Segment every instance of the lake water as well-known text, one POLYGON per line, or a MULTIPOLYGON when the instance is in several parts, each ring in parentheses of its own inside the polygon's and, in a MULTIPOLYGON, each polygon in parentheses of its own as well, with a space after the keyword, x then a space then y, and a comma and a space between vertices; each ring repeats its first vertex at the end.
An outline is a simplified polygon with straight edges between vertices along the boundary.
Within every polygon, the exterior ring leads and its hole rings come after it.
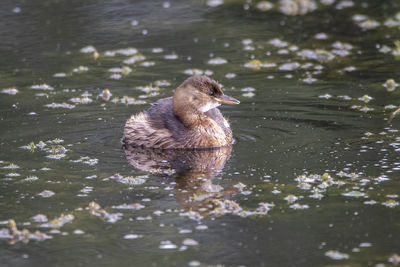
POLYGON ((1 266, 352 266, 389 266, 400 261, 399 187, 400 183, 400 117, 389 119, 399 102, 400 42, 400 3, 396 1, 278 1, 266 2, 230 0, 190 1, 127 1, 3 0, 0 16, 0 258, 1 266), (223 85, 224 92, 240 100, 240 105, 219 107, 230 121, 235 140, 233 147, 209 151, 165 152, 123 148, 120 141, 125 122, 130 115, 148 108, 150 103, 173 94, 174 89, 191 74, 208 74, 223 85))

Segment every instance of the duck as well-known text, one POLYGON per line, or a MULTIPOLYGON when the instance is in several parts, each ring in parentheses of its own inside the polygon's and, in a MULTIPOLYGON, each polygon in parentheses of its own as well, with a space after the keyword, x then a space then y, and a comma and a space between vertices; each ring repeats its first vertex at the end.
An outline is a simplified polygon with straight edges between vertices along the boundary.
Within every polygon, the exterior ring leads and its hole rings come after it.
POLYGON ((175 89, 173 96, 161 99, 151 104, 150 108, 142 112, 133 115, 127 120, 124 128, 122 141, 124 145, 146 148, 163 149, 198 149, 217 148, 231 145, 233 141, 232 131, 229 122, 224 117, 217 107, 222 104, 235 105, 240 103, 240 101, 230 96, 224 94, 219 84, 214 80, 207 76, 201 75, 196 75, 190 77, 175 89))

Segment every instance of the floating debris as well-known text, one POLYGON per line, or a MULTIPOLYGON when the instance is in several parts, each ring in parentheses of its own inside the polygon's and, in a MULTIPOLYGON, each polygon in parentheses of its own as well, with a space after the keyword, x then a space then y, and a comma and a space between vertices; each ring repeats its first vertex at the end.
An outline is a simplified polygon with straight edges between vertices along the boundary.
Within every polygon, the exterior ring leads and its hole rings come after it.
POLYGON ((65 73, 57 73, 53 74, 53 77, 58 78, 62 78, 67 76, 67 74, 65 73))
POLYGON ((207 63, 211 65, 220 65, 228 63, 228 61, 227 60, 223 58, 217 57, 218 58, 214 58, 209 60, 208 61, 207 63))
POLYGON ((80 66, 78 67, 73 69, 72 72, 77 73, 84 73, 88 71, 89 69, 88 67, 84 66, 80 66))
POLYGON ((236 74, 234 73, 227 73, 225 76, 225 78, 230 79, 232 79, 236 77, 236 74))
POLYGON ((352 7, 354 6, 354 2, 349 0, 344 0, 340 1, 336 6, 336 9, 340 10, 346 8, 352 7))
POLYGON ((79 197, 84 197, 88 196, 89 193, 93 191, 93 187, 89 186, 85 186, 84 188, 80 190, 81 194, 76 195, 79 197))
POLYGON ((320 200, 325 196, 323 194, 316 192, 315 193, 309 196, 311 198, 320 200))
POLYGON ((162 48, 153 48, 152 51, 152 53, 160 53, 164 52, 164 49, 162 48))
POLYGON ((366 205, 374 205, 378 203, 374 200, 370 200, 362 202, 366 205))
POLYGON ((150 84, 151 85, 143 86, 139 86, 135 88, 147 94, 150 94, 154 92, 159 92, 160 90, 161 89, 157 86, 153 86, 150 84))
POLYGON ((111 77, 109 78, 113 79, 118 80, 122 78, 122 75, 117 73, 115 73, 109 76, 111 77))
POLYGON ((56 154, 50 154, 46 156, 46 158, 55 159, 59 160, 60 159, 65 157, 67 155, 62 153, 58 153, 56 154))
POLYGON ((387 54, 385 53, 388 53, 392 51, 392 50, 389 46, 385 45, 384 44, 381 48, 378 44, 377 47, 379 50, 379 52, 387 54))
POLYGON ((34 220, 34 222, 41 223, 48 222, 48 219, 46 215, 42 214, 38 214, 36 215, 31 218, 33 222, 34 220))
POLYGON ((30 176, 26 177, 23 181, 32 182, 30 181, 35 181, 39 179, 37 176, 30 176))
POLYGON ((18 173, 9 173, 5 175, 8 177, 18 177, 21 175, 18 173))
POLYGON ((110 57, 114 57, 116 55, 130 56, 134 55, 138 53, 138 50, 135 48, 123 48, 125 49, 121 49, 108 51, 105 52, 104 55, 110 57))
POLYGON ((70 104, 63 102, 65 103, 56 103, 52 102, 54 103, 44 105, 45 107, 54 108, 62 108, 71 109, 75 108, 75 105, 70 104))
POLYGON ((355 22, 360 22, 364 21, 368 19, 368 16, 361 14, 356 14, 352 16, 352 20, 355 22))
MULTIPOLYGON (((68 152, 68 148, 67 150, 64 146, 58 144, 56 145, 52 145, 51 148, 47 147, 40 148, 50 154, 46 155, 47 158, 56 159, 58 160, 65 157, 66 156, 66 152, 68 152)), ((49 143, 51 143, 50 141, 49 143)))
POLYGON ((249 61, 244 64, 244 67, 249 68, 256 70, 258 70, 262 68, 270 68, 278 66, 276 65, 278 64, 266 61, 263 62, 257 59, 254 59, 249 61))
POLYGON ((127 75, 132 72, 132 69, 130 67, 126 66, 125 66, 121 68, 115 68, 117 67, 112 68, 111 67, 108 71, 112 73, 120 73, 124 75, 127 75))
POLYGON ((335 58, 335 55, 332 53, 328 51, 320 49, 313 50, 309 49, 304 49, 300 51, 296 54, 304 59, 310 59, 317 60, 322 62, 326 62, 331 61, 335 58))
POLYGON ((243 39, 242 42, 243 45, 248 45, 253 43, 253 40, 249 39, 243 39))
POLYGON ((73 234, 80 235, 85 234, 85 232, 83 230, 79 229, 75 229, 73 232, 73 234))
POLYGON ((373 98, 368 95, 364 95, 364 96, 358 98, 358 100, 362 101, 366 103, 370 102, 373 98))
POLYGON ((39 85, 33 85, 32 84, 31 89, 40 90, 46 90, 50 91, 55 89, 49 85, 45 84, 41 84, 39 85))
POLYGON ((329 99, 333 97, 333 96, 329 94, 326 94, 318 96, 320 98, 325 99, 329 99))
POLYGON ((95 53, 93 52, 97 51, 95 47, 90 45, 85 47, 84 47, 80 49, 80 52, 83 53, 95 53))
POLYGON ((93 166, 98 164, 98 159, 94 158, 91 158, 87 156, 81 156, 79 159, 75 160, 70 160, 70 162, 77 163, 81 163, 86 164, 90 166, 93 166))
POLYGON ((351 52, 350 52, 353 48, 353 46, 351 44, 337 41, 331 45, 334 48, 331 52, 336 55, 343 57, 349 56, 351 52))
POLYGON ((279 70, 284 71, 292 71, 300 67, 300 64, 297 62, 293 62, 291 63, 286 63, 279 66, 279 70))
POLYGON ((319 33, 315 35, 314 38, 318 40, 324 40, 328 39, 328 35, 325 33, 319 33))
POLYGON ((132 210, 140 210, 144 208, 145 208, 145 206, 139 203, 134 203, 132 204, 123 204, 116 206, 112 206, 113 209, 132 210))
POLYGON ((395 253, 388 258, 388 262, 395 264, 393 265, 398 265, 400 262, 400 256, 397 254, 395 253))
POLYGON ((165 55, 164 58, 164 59, 169 60, 174 60, 178 59, 178 55, 176 54, 167 54, 169 55, 165 55))
POLYGON ((97 178, 97 175, 92 175, 91 176, 87 176, 84 178, 89 180, 97 178))
POLYGON ((46 198, 54 196, 56 194, 52 191, 48 190, 45 190, 40 193, 38 195, 44 198, 46 198))
POLYGON ((72 221, 76 218, 71 214, 66 214, 68 215, 61 214, 61 216, 50 221, 42 224, 41 223, 40 227, 45 228, 60 228, 67 223, 73 222, 72 221))
POLYGON ((213 72, 210 70, 193 69, 188 69, 184 71, 184 74, 192 76, 193 75, 205 75, 209 76, 213 75, 213 72))
POLYGON ((258 9, 262 11, 267 11, 273 8, 274 6, 271 2, 267 1, 261 1, 256 4, 257 9, 258 9))
POLYGON ((131 65, 137 62, 144 61, 146 59, 143 55, 139 54, 135 55, 129 58, 124 60, 123 63, 129 65, 131 65))
POLYGON ((391 92, 395 90, 399 85, 400 84, 396 83, 394 79, 389 79, 382 85, 388 90, 386 91, 391 92))
POLYGON ((165 80, 158 80, 154 82, 155 86, 158 87, 166 87, 171 86, 171 83, 169 81, 165 80))
POLYGON ((316 1, 312 0, 280 0, 279 3, 280 7, 279 5, 280 10, 283 14, 292 16, 299 15, 304 15, 315 10, 317 7, 316 1))
POLYGON ((383 176, 379 176, 379 177, 373 179, 377 182, 380 183, 380 182, 384 182, 389 180, 389 178, 383 176))
POLYGON ((158 216, 162 216, 160 215, 164 214, 164 212, 160 210, 157 210, 152 213, 158 216))
POLYGON ((183 240, 182 244, 186 246, 196 246, 200 244, 195 240, 188 238, 187 238, 183 240))
POLYGON ((390 199, 384 202, 382 202, 382 206, 383 205, 387 207, 391 208, 395 207, 399 205, 399 202, 392 199, 390 199))
POLYGON ((288 43, 278 38, 276 38, 269 40, 268 43, 273 46, 276 47, 280 48, 287 47, 288 45, 288 43))
POLYGON ((225 3, 224 2, 223 0, 208 0, 207 3, 208 6, 212 7, 216 7, 221 5, 225 3))
POLYGON ((296 195, 290 194, 283 199, 285 200, 289 203, 292 203, 298 200, 298 197, 294 196, 296 195))
POLYGON ((21 168, 17 165, 13 163, 10 164, 2 167, 2 169, 17 169, 21 168))
POLYGON ((8 227, 6 228, 1 228, 0 231, 0 239, 8 239, 8 240, 10 244, 14 244, 17 242, 21 241, 25 243, 29 242, 29 240, 33 240, 42 241, 49 239, 53 239, 51 238, 53 237, 39 231, 32 233, 28 230, 27 229, 19 230, 17 229, 15 221, 13 219, 9 219, 8 222, 8 227))
POLYGON ((133 105, 146 104, 146 101, 142 100, 138 100, 132 97, 124 96, 121 99, 117 98, 113 98, 110 102, 117 103, 119 102, 126 105, 133 105))
POLYGON ((1 92, 5 94, 14 95, 15 95, 19 92, 18 89, 14 88, 8 88, 6 89, 2 89, 1 92))
POLYGON ((190 261, 188 264, 188 266, 193 267, 201 266, 201 262, 194 260, 195 261, 190 261))
POLYGON ((249 93, 243 93, 242 96, 246 97, 251 98, 255 96, 255 93, 251 92, 247 92, 249 93))
POLYGON ((243 50, 248 51, 253 51, 256 49, 252 46, 248 46, 250 45, 243 47, 243 50))
POLYGON ((383 25, 390 28, 395 27, 396 27, 400 26, 400 22, 399 20, 395 20, 391 18, 388 18, 388 19, 384 21, 383 25))
POLYGON ((88 104, 93 102, 94 101, 90 98, 86 96, 84 97, 79 97, 71 98, 70 101, 76 104, 88 104))
POLYGON ((349 43, 337 41, 332 44, 332 47, 339 51, 343 50, 345 51, 349 51, 353 49, 353 46, 349 43))
POLYGON ((208 226, 206 225, 198 225, 197 227, 196 225, 196 230, 207 230, 208 228, 208 226))
POLYGON ((347 72, 352 72, 356 70, 357 70, 357 68, 353 66, 349 66, 343 69, 343 70, 347 72))
POLYGON ((370 19, 368 19, 366 20, 359 23, 358 22, 358 26, 364 30, 369 30, 374 29, 380 26, 380 23, 378 21, 370 19))
POLYGON ((146 182, 146 181, 148 177, 147 175, 138 176, 136 177, 130 176, 124 177, 121 175, 117 173, 105 179, 110 180, 114 180, 124 184, 135 185, 140 185, 146 182))
POLYGON ((313 83, 319 80, 315 79, 317 78, 310 77, 306 77, 308 78, 304 78, 302 81, 309 84, 313 83))
POLYGON ((326 252, 325 251, 325 256, 326 256, 334 260, 340 260, 349 259, 349 255, 345 253, 340 252, 336 250, 330 250, 326 252))
POLYGON ((256 89, 252 87, 248 87, 240 89, 242 92, 252 92, 256 91, 256 89))
POLYGON ((167 240, 168 241, 161 241, 159 248, 162 249, 166 250, 175 249, 177 248, 177 245, 173 244, 171 241, 167 240))
POLYGON ((213 199, 212 204, 214 207, 211 212, 211 214, 218 215, 233 214, 241 217, 245 217, 257 215, 266 215, 271 209, 274 205, 275 204, 265 203, 259 203, 259 207, 257 209, 253 210, 246 210, 242 208, 239 204, 234 201, 230 200, 226 200, 213 199))
POLYGON ((148 220, 152 220, 152 218, 153 217, 149 216, 144 217, 140 216, 136 218, 136 220, 141 221, 148 220))
POLYGON ((370 108, 366 106, 362 106, 354 105, 350 107, 353 109, 355 109, 360 111, 365 112, 373 111, 374 109, 375 108, 370 108))
POLYGON ((302 205, 298 203, 295 203, 289 206, 291 209, 297 210, 300 209, 298 210, 308 209, 309 207, 310 206, 306 204, 302 205))
POLYGON ((203 217, 199 212, 193 211, 187 211, 189 212, 180 213, 179 216, 185 217, 189 217, 187 218, 197 221, 199 221, 203 219, 203 217))
POLYGON ((349 191, 351 192, 343 193, 342 194, 343 196, 350 197, 364 197, 366 194, 362 192, 358 191, 349 191))
POLYGON ((362 242, 364 243, 360 243, 359 246, 360 248, 367 247, 372 247, 372 244, 367 242, 362 242))
POLYGON ((103 209, 101 209, 101 206, 97 203, 93 201, 89 203, 88 208, 87 208, 90 214, 101 218, 103 220, 110 223, 114 223, 121 219, 121 218, 123 214, 121 213, 109 213, 103 209))
POLYGON ((253 69, 258 70, 260 69, 261 61, 256 59, 252 59, 254 60, 251 60, 244 64, 244 67, 253 69))
POLYGON ((112 95, 112 94, 109 89, 105 89, 102 91, 103 92, 99 94, 99 98, 100 96, 103 100, 107 101, 110 100, 110 99, 112 95))
POLYGON ((124 235, 123 239, 129 240, 136 239, 143 237, 143 235, 133 234, 128 234, 124 235))
POLYGON ((140 66, 145 67, 150 67, 155 65, 157 64, 153 61, 144 61, 140 63, 140 66))
POLYGON ((188 229, 180 229, 179 232, 179 234, 187 234, 192 233, 192 230, 188 229))

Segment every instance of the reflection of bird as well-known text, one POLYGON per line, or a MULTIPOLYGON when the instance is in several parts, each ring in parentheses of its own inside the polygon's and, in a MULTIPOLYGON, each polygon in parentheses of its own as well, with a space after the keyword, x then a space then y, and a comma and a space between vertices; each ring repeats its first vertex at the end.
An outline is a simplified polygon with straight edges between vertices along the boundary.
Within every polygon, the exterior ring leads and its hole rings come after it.
POLYGON ((225 163, 231 154, 232 148, 231 146, 227 146, 219 148, 195 150, 165 150, 153 149, 129 146, 125 146, 125 154, 128 161, 131 165, 141 170, 148 171, 155 171, 158 169, 172 169, 179 173, 198 173, 208 177, 212 177, 223 168, 225 163))
POLYGON ((126 146, 125 149, 125 154, 129 163, 140 170, 149 171, 153 171, 163 173, 162 170, 172 169, 176 172, 175 177, 176 184, 174 189, 175 197, 182 207, 188 210, 199 211, 211 210, 213 201, 222 197, 228 196, 237 192, 236 188, 232 187, 225 189, 218 185, 212 184, 212 178, 223 169, 225 162, 230 158, 232 147, 228 146, 219 148, 203 150, 163 150, 126 146))
POLYGON ((192 76, 186 80, 176 89, 173 97, 161 99, 156 102, 146 111, 133 115, 126 123, 123 136, 123 141, 127 145, 167 149, 201 148, 220 147, 232 144, 232 132, 229 124, 217 108, 220 104, 239 104, 238 100, 223 94, 221 89, 217 82, 206 76, 192 76))

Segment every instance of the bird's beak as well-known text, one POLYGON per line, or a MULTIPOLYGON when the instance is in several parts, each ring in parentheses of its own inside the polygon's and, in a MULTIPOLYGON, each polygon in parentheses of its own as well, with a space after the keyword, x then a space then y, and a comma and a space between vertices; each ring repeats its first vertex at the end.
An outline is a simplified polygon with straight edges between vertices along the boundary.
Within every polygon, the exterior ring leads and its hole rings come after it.
POLYGON ((224 94, 223 94, 220 96, 215 98, 216 101, 222 104, 227 104, 232 105, 241 103, 240 102, 240 101, 234 98, 224 94))

